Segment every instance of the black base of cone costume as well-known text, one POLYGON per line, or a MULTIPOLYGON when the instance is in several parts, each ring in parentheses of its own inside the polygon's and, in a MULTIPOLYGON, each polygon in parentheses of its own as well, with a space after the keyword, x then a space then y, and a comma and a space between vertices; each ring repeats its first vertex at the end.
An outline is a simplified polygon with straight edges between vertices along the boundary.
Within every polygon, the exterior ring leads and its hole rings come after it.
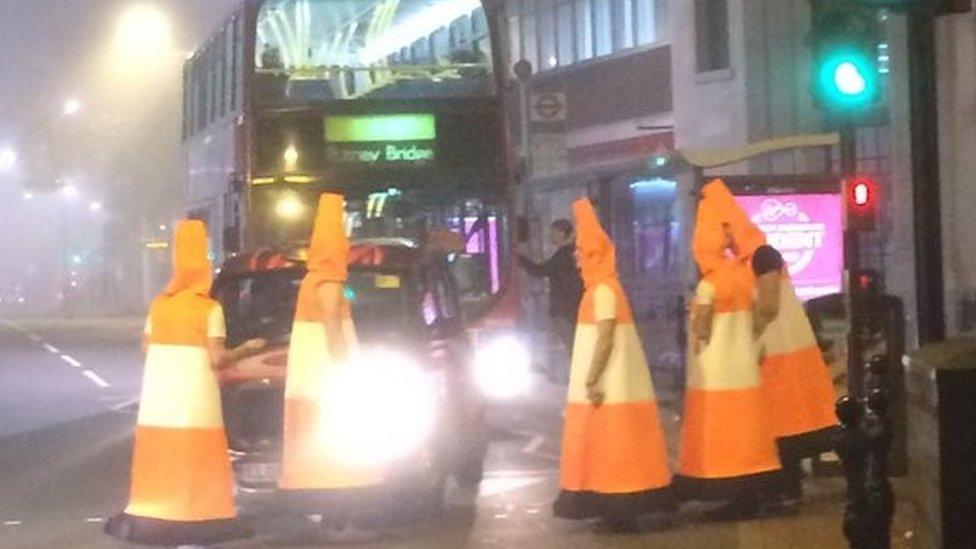
POLYGON ((805 458, 815 457, 823 453, 833 451, 836 447, 836 442, 839 431, 839 427, 831 427, 823 429, 788 437, 778 438, 777 445, 782 460, 797 460, 805 458))
POLYGON ((109 519, 105 526, 105 533, 124 542, 145 545, 161 546, 206 545, 236 541, 253 537, 253 531, 239 519, 194 522, 170 521, 122 514, 109 519))
POLYGON ((784 484, 783 475, 780 470, 768 472, 751 475, 726 478, 700 478, 676 475, 673 480, 673 485, 677 496, 683 501, 728 501, 754 497, 758 494, 776 494, 784 484))
POLYGON ((561 491, 553 506, 555 516, 571 520, 584 520, 596 518, 614 519, 627 518, 635 518, 657 512, 675 512, 679 506, 672 489, 668 488, 634 493, 612 494, 589 492, 561 491))

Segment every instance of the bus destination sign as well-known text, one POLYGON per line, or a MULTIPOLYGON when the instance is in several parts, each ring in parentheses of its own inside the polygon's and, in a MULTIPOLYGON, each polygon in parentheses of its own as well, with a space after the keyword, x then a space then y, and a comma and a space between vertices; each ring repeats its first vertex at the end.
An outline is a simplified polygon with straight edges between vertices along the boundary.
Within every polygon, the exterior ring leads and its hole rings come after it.
POLYGON ((327 117, 325 121, 325 137, 327 157, 334 162, 353 164, 382 165, 394 164, 401 165, 426 165, 436 161, 436 117, 432 114, 392 114, 388 115, 360 115, 327 117))

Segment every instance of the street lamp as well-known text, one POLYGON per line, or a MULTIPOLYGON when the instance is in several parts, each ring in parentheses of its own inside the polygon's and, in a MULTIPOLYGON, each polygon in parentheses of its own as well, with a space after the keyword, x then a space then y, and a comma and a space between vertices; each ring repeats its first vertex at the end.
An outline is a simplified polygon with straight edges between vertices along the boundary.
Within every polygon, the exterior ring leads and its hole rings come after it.
POLYGON ((82 106, 80 101, 76 98, 70 98, 65 101, 63 108, 63 114, 66 116, 74 116, 80 112, 82 106))
POLYGON ((173 48, 171 36, 171 28, 169 19, 163 12, 147 3, 130 5, 121 15, 118 21, 115 38, 115 53, 122 68, 131 70, 140 67, 145 67, 148 62, 170 52, 173 48))
POLYGON ((34 197, 34 193, 30 191, 24 191, 22 196, 24 200, 28 201, 33 200, 34 197))
POLYGON ((61 188, 61 192, 64 197, 69 198, 75 198, 78 194, 78 189, 74 185, 68 184, 61 188))
POLYGON ((92 201, 89 205, 89 207, 90 211, 94 212, 98 212, 102 211, 103 207, 102 203, 97 201, 92 201))
POLYGON ((16 166, 18 158, 16 152, 11 148, 7 147, 0 150, 0 172, 4 172, 12 170, 16 166))

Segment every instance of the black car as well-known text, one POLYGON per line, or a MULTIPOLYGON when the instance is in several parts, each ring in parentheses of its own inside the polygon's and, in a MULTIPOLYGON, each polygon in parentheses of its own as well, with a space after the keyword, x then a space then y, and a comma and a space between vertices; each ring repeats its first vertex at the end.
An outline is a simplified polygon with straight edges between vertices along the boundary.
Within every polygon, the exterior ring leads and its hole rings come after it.
MULTIPOLYGON (((428 253, 410 241, 395 239, 354 241, 345 293, 351 305, 361 349, 378 351, 386 358, 393 352, 416 371, 411 379, 422 380, 424 395, 408 393, 415 390, 410 383, 393 389, 414 399, 411 406, 389 416, 392 421, 406 422, 421 408, 428 411, 426 429, 412 429, 408 422, 399 432, 423 437, 407 453, 386 464, 390 469, 388 488, 403 498, 440 507, 445 481, 453 476, 460 485, 473 486, 481 481, 487 444, 483 404, 472 384, 470 369, 472 357, 454 283, 444 254, 428 253)), ((268 349, 221 372, 220 378, 225 422, 238 486, 245 491, 274 490, 280 471, 284 394, 288 346, 299 284, 306 273, 303 247, 297 246, 236 256, 226 261, 215 281, 212 294, 222 305, 226 316, 229 345, 237 345, 248 339, 259 337, 269 341, 268 349)))

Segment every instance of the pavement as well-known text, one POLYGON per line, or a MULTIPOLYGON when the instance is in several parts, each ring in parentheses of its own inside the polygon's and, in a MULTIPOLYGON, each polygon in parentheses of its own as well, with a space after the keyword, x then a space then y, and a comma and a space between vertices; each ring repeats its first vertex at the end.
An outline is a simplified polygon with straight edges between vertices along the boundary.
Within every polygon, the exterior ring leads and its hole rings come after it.
MULTIPOLYGON (((0 321, 0 549, 118 548, 127 546, 102 535, 103 521, 123 508, 126 502, 129 463, 141 373, 141 356, 138 349, 138 321, 10 322, 0 321)), ((760 549, 847 547, 841 532, 844 488, 840 479, 808 479, 807 498, 797 515, 731 524, 705 523, 701 507, 686 507, 671 528, 626 536, 601 533, 593 524, 563 521, 552 517, 550 506, 557 491, 563 389, 540 379, 527 397, 494 406, 490 414, 492 437, 485 480, 477 492, 450 486, 446 512, 432 518, 398 521, 383 529, 380 541, 350 547, 422 549, 499 548, 565 549, 576 548, 727 548, 760 549)), ((230 548, 287 547, 320 547, 324 544, 305 535, 313 530, 305 518, 260 510, 242 498, 243 512, 259 530, 256 540, 224 546, 230 548)), ((902 502, 896 517, 893 548, 911 548, 912 509, 902 502)), ((665 399, 665 429, 674 455, 678 419, 669 403, 676 399, 665 399)))

